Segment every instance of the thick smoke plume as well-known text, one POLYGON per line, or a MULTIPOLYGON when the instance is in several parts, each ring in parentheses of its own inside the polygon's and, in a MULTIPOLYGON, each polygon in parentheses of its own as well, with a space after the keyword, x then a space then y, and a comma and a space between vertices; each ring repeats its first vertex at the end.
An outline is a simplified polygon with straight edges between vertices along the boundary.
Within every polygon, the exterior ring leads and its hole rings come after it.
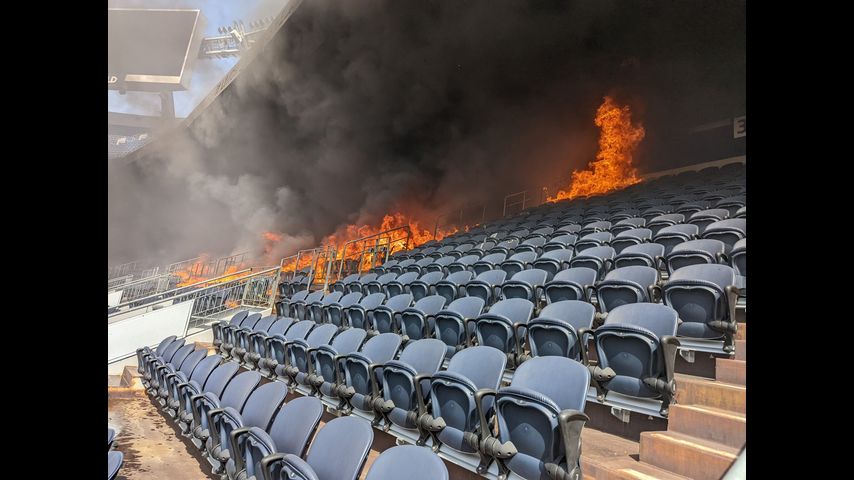
POLYGON ((552 183, 594 158, 598 131, 592 119, 605 94, 631 106, 634 116, 645 125, 647 136, 635 162, 643 173, 686 161, 666 149, 669 141, 690 127, 744 113, 744 2, 495 1, 306 0, 252 65, 185 131, 151 143, 130 162, 110 165, 110 264, 144 257, 172 261, 205 252, 223 254, 246 249, 259 253, 270 246, 263 232, 282 233, 282 239, 267 254, 272 259, 318 243, 322 238, 348 223, 378 223, 384 213, 402 211, 431 226, 437 215, 464 206, 488 205, 487 216, 499 214, 504 194, 552 183))

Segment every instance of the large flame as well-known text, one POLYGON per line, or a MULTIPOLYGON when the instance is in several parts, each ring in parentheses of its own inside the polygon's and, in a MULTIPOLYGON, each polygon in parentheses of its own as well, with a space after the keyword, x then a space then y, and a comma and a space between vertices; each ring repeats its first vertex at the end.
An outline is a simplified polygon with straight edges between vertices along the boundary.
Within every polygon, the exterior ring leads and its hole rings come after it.
POLYGON ((222 273, 215 275, 210 260, 210 255, 206 254, 199 255, 199 260, 181 270, 177 270, 172 273, 180 279, 175 287, 182 287, 192 285, 216 277, 222 277, 211 283, 212 285, 227 282, 247 275, 251 272, 235 273, 245 268, 244 264, 228 266, 222 273))
POLYGON ((556 196, 547 198, 548 203, 561 200, 607 193, 613 190, 624 188, 640 182, 636 168, 632 165, 633 157, 636 148, 645 135, 645 131, 642 125, 632 125, 630 108, 627 106, 619 107, 612 98, 606 96, 595 117, 595 125, 600 127, 599 150, 594 161, 588 164, 587 169, 582 171, 573 171, 569 188, 558 192, 556 196))

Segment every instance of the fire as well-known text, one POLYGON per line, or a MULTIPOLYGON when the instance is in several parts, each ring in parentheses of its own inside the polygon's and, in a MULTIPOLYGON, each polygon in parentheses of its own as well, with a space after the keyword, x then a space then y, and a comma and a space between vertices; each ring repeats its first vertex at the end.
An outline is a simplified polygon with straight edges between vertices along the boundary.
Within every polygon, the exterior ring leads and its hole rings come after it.
POLYGON ((267 231, 263 233, 264 243, 264 255, 267 256, 271 254, 276 244, 282 240, 283 236, 282 234, 267 231))
POLYGON ((224 303, 226 303, 226 307, 229 309, 233 309, 238 307, 239 306, 239 302, 235 300, 228 300, 224 303))
POLYGON ((547 198, 548 203, 561 200, 607 193, 613 190, 624 188, 640 182, 636 169, 632 164, 634 151, 646 134, 642 125, 632 125, 630 108, 627 106, 619 107, 612 98, 606 96, 595 117, 595 125, 600 128, 599 149, 595 160, 588 164, 587 169, 582 171, 573 171, 569 188, 558 192, 556 196, 547 198))
MULTIPOLYGON (((210 255, 202 254, 199 260, 188 267, 184 269, 175 271, 173 274, 179 277, 180 280, 175 287, 182 287, 192 285, 214 277, 211 273, 211 264, 208 260, 210 255)), ((240 278, 251 272, 235 273, 244 268, 244 264, 232 265, 226 268, 225 271, 215 277, 222 277, 211 283, 211 285, 226 282, 240 278)))

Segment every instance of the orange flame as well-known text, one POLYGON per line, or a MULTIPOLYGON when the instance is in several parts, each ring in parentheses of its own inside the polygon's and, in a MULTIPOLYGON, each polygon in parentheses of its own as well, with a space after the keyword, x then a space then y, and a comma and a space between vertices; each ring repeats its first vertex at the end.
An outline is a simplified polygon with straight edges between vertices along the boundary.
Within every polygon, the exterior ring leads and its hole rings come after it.
POLYGON ((620 189, 641 182, 632 164, 634 151, 646 134, 642 125, 632 126, 630 108, 626 106, 621 107, 615 104, 613 99, 606 96, 595 117, 595 125, 600 127, 599 150, 594 161, 588 164, 587 169, 582 171, 573 171, 569 188, 558 192, 556 196, 547 198, 548 203, 561 200, 607 193, 613 190, 620 189))
POLYGON ((228 309, 233 309, 238 307, 239 306, 239 302, 235 300, 228 300, 225 302, 228 309))
MULTIPOLYGON (((208 260, 210 255, 202 254, 199 260, 188 267, 184 269, 175 271, 173 274, 179 277, 180 281, 176 285, 176 287, 183 287, 202 282, 210 278, 214 278, 214 274, 211 263, 208 260)), ((210 282, 211 285, 215 284, 224 283, 247 275, 252 272, 245 272, 238 274, 235 273, 244 268, 242 263, 239 265, 232 265, 227 267, 224 272, 216 276, 220 278, 213 282, 210 282)))

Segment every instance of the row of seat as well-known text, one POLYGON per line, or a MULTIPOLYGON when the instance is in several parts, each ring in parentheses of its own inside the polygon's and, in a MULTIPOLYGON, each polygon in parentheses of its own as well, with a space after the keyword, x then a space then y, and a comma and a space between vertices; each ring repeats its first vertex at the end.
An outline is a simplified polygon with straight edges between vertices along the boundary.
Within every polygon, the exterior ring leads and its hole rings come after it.
POLYGON ((123 463, 124 456, 122 452, 118 450, 113 450, 114 446, 116 433, 113 429, 108 427, 108 454, 107 463, 108 475, 107 479, 111 480, 115 479, 123 463))
MULTIPOLYGON (((207 355, 207 349, 198 349, 173 336, 165 339, 153 350, 147 347, 137 350, 140 371, 143 375, 143 383, 153 400, 178 423, 182 431, 207 457, 216 472, 226 475, 228 479, 275 479, 298 478, 323 480, 356 479, 361 473, 373 440, 373 431, 368 421, 354 417, 344 417, 333 420, 318 429, 323 409, 322 403, 315 397, 301 397, 286 403, 287 386, 279 382, 262 384, 262 377, 258 372, 250 371, 239 372, 239 364, 217 355, 207 355)), ((405 475, 417 479, 448 479, 448 472, 443 462, 429 451, 415 447, 396 447, 383 452, 366 475, 371 480, 398 479, 405 475)))

